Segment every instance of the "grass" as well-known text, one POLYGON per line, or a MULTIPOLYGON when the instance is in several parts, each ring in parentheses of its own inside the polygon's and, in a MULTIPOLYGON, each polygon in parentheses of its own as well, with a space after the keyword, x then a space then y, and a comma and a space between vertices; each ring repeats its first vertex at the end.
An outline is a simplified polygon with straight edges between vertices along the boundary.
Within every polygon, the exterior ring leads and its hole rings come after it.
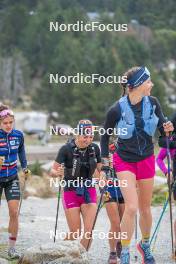
POLYGON ((168 188, 166 184, 162 185, 160 185, 155 187, 154 190, 152 200, 152 206, 154 206, 163 205, 163 204, 167 198, 168 188))
POLYGON ((159 171, 156 171, 156 175, 161 177, 166 178, 166 177, 161 170, 157 170, 159 171))
POLYGON ((43 176, 43 170, 42 170, 40 162, 37 160, 35 163, 28 166, 32 173, 32 174, 40 176, 43 176))

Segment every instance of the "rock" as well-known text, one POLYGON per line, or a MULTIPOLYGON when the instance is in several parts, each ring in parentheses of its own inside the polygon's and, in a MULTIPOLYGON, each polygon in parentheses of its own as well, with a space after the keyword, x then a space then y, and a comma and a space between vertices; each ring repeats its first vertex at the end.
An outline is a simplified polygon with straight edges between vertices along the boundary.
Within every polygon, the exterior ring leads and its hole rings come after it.
POLYGON ((0 264, 8 264, 8 261, 4 259, 0 258, 0 264))
POLYGON ((89 262, 87 257, 87 253, 86 251, 78 241, 59 241, 55 244, 50 244, 33 247, 28 249, 24 252, 24 256, 19 260, 18 264, 59 264, 63 263, 68 264, 88 264, 89 262))
POLYGON ((65 264, 76 264, 89 263, 82 260, 75 259, 75 261, 73 258, 69 257, 65 257, 63 258, 57 259, 53 261, 47 263, 50 264, 62 264, 60 263, 65 264))
MULTIPOLYGON (((28 197, 29 196, 33 196, 43 198, 55 197, 55 193, 50 186, 50 178, 47 174, 43 174, 43 176, 31 175, 33 176, 29 177, 26 183, 26 186, 24 194, 24 199, 28 197)), ((24 178, 20 177, 21 186, 23 189, 23 183, 24 185, 23 179, 24 178)))

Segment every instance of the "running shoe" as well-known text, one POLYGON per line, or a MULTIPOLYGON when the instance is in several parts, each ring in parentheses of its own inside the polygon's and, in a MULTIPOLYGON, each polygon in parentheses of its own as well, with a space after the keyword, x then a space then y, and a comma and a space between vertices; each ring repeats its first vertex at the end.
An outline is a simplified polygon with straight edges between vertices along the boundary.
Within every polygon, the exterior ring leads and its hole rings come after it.
POLYGON ((117 264, 118 263, 117 260, 117 256, 116 252, 110 252, 109 259, 108 260, 108 264, 117 264))
POLYGON ((142 257, 142 264, 154 264, 156 263, 154 258, 151 252, 150 246, 149 242, 142 243, 142 241, 141 241, 137 244, 137 248, 142 257))
POLYGON ((22 256, 21 255, 19 252, 18 253, 14 247, 10 247, 12 248, 9 248, 8 253, 9 258, 12 259, 18 259, 22 256))
POLYGON ((127 249, 122 249, 120 259, 120 264, 130 264, 130 255, 128 247, 127 249))

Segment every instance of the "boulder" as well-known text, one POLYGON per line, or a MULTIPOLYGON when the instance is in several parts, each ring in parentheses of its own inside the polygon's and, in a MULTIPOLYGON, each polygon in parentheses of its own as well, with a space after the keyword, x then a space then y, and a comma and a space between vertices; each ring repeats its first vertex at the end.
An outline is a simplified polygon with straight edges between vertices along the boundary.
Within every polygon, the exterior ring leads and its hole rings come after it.
MULTIPOLYGON (((26 182, 26 186, 24 194, 24 199, 30 196, 33 196, 43 198, 55 197, 56 196, 55 192, 51 189, 50 184, 50 177, 45 174, 42 176, 32 175, 31 178, 30 176, 26 182)), ((20 177, 21 186, 22 190, 24 185, 24 181, 23 177, 20 177)))
POLYGON ((55 244, 50 244, 32 247, 28 249, 24 253, 23 257, 18 261, 18 264, 59 264, 63 263, 68 264, 88 264, 89 262, 87 257, 87 253, 85 249, 83 247, 78 241, 59 241, 55 244))
POLYGON ((0 258, 0 264, 8 264, 9 262, 5 259, 0 258))

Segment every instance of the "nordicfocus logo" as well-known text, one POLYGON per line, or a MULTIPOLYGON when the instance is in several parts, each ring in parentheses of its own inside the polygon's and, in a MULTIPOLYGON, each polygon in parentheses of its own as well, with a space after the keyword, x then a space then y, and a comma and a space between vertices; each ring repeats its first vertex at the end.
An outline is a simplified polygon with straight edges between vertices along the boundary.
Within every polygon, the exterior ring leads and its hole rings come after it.
POLYGON ((89 135, 95 136, 93 135, 97 134, 101 136, 106 134, 110 136, 124 136, 128 134, 127 128, 111 128, 105 129, 102 127, 94 126, 94 128, 90 133, 90 131, 88 128, 86 131, 86 128, 81 131, 80 131, 81 129, 77 127, 75 128, 60 128, 59 124, 58 126, 54 126, 52 125, 50 126, 50 130, 49 134, 52 136, 53 135, 59 136, 57 135, 65 136, 72 135, 76 136, 81 135, 89 135))
POLYGON ((78 21, 75 23, 71 23, 65 24, 67 23, 62 23, 60 24, 57 20, 56 22, 50 21, 49 26, 50 33, 51 32, 92 32, 98 31, 101 32, 124 32, 128 31, 128 24, 120 24, 108 23, 108 24, 97 22, 99 21, 93 21, 89 23, 85 23, 84 21, 78 21))
POLYGON ((107 239, 111 239, 126 240, 127 238, 127 232, 110 232, 106 233, 102 231, 102 232, 98 230, 93 230, 93 232, 85 232, 84 234, 83 230, 79 231, 79 230, 75 232, 67 232, 69 233, 63 232, 56 232, 56 237, 53 230, 50 230, 50 239, 53 239, 54 237, 57 239, 62 240, 66 239, 70 240, 75 239, 73 240, 80 239, 84 239, 82 238, 89 239, 93 239, 97 238, 101 240, 107 239))
POLYGON ((67 75, 69 76, 63 75, 59 76, 59 74, 58 73, 54 74, 55 73, 50 73, 49 78, 49 83, 52 84, 115 84, 126 83, 127 81, 127 76, 119 76, 113 75, 105 76, 98 74, 95 73, 90 75, 86 75, 83 73, 77 73, 74 75, 67 75))
POLYGON ((49 180, 50 184, 50 188, 56 188, 60 187, 63 188, 68 187, 66 188, 75 187, 73 188, 83 187, 83 186, 87 188, 91 187, 95 187, 95 185, 98 185, 99 188, 104 188, 106 187, 111 188, 116 187, 125 188, 129 185, 128 184, 127 180, 122 180, 110 178, 106 180, 102 179, 94 178, 91 180, 85 180, 81 177, 74 180, 67 180, 67 181, 63 179, 60 180, 59 178, 50 178, 49 180))

